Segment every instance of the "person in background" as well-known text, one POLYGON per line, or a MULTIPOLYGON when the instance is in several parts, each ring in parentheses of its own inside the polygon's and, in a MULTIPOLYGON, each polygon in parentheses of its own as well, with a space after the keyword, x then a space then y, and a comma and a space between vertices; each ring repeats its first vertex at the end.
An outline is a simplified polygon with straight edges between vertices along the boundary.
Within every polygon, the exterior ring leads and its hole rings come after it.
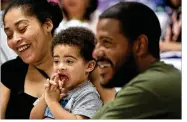
POLYGON ((160 44, 160 50, 161 52, 174 51, 181 51, 182 49, 181 40, 182 42, 181 38, 182 28, 182 15, 181 4, 181 0, 167 0, 167 3, 166 3, 168 6, 168 11, 170 18, 170 22, 168 23, 164 37, 161 39, 160 44))
POLYGON ((65 29, 69 27, 77 26, 81 26, 86 27, 90 29, 94 32, 95 32, 97 22, 98 18, 98 16, 97 16, 99 12, 97 10, 98 4, 98 0, 61 0, 60 3, 62 9, 63 15, 64 13, 64 18, 60 24, 56 31, 58 33, 60 30, 65 29))
MULTIPOLYGON (((15 52, 8 47, 6 35, 4 31, 2 19, 3 12, 4 10, 8 5, 11 1, 12 0, 1 0, 1 4, 0 19, 0 35, 1 33, 0 38, 0 53, 1 51, 0 60, 0 66, 5 62, 12 59, 16 58, 16 56, 17 56, 15 52)), ((1 78, 1 73, 0 76, 1 78)))
POLYGON ((173 66, 160 61, 160 56, 159 43, 161 32, 160 24, 158 19, 153 10, 148 7, 147 6, 137 2, 120 2, 104 11, 99 17, 96 34, 97 42, 92 56, 96 59, 100 71, 100 75, 102 79, 100 83, 104 87, 108 88, 113 87, 123 87, 116 95, 114 100, 106 104, 99 110, 95 114, 91 119, 165 119, 181 119, 181 72, 173 66))
POLYGON ((92 56, 92 53, 95 46, 95 37, 91 30, 81 27, 74 27, 63 30, 54 37, 52 44, 52 52, 54 68, 55 72, 58 75, 54 79, 57 84, 59 79, 64 85, 62 88, 68 89, 68 94, 66 97, 60 98, 60 90, 58 85, 52 85, 48 83, 43 96, 37 104, 31 111, 30 118, 35 119, 41 119, 45 118, 56 119, 86 119, 91 118, 94 113, 102 106, 102 102, 98 93, 90 81, 89 77, 90 73, 94 70, 96 63, 92 56))

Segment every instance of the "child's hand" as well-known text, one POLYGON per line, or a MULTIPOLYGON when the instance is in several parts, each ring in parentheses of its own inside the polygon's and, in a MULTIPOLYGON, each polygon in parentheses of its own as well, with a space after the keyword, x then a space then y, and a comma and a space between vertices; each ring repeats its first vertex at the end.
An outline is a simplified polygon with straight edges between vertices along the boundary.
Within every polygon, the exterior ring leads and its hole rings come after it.
POLYGON ((61 98, 65 96, 66 96, 67 90, 67 88, 65 88, 65 79, 60 79, 58 73, 54 73, 56 74, 52 75, 51 79, 52 79, 53 82, 54 80, 53 84, 58 84, 58 86, 60 90, 60 91, 61 95, 60 93, 61 98))
POLYGON ((45 87, 45 100, 47 104, 50 102, 56 101, 54 102, 59 102, 61 98, 60 95, 60 89, 58 88, 58 84, 57 84, 53 81, 52 80, 48 80, 48 81, 45 85, 44 83, 45 87))

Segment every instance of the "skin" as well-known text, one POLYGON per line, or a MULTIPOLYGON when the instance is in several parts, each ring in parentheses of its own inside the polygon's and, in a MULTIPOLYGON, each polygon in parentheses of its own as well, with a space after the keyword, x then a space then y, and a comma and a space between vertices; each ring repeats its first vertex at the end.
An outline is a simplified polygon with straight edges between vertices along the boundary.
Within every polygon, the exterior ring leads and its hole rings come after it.
POLYGON ((70 20, 73 19, 84 20, 84 18, 82 18, 84 14, 85 10, 88 6, 88 0, 63 0, 62 4, 61 6, 65 8, 68 12, 70 19, 70 20))
MULTIPOLYGON (((50 54, 50 44, 52 40, 52 36, 51 31, 53 27, 52 21, 51 20, 47 20, 44 24, 42 24, 38 21, 36 17, 31 16, 27 16, 20 8, 11 8, 7 13, 5 16, 4 20, 5 34, 6 32, 9 47, 15 51, 25 63, 29 64, 27 73, 25 78, 24 91, 25 93, 37 98, 41 97, 44 91, 44 85, 42 84, 46 83, 46 79, 38 72, 34 66, 35 66, 45 71, 48 75, 49 76, 51 76, 52 72, 52 58, 50 54), (23 51, 22 49, 23 49, 25 45, 28 45, 27 49, 23 51)), ((5 113, 8 101, 9 101, 11 91, 7 87, 2 84, 1 85, 1 97, 2 95, 1 102, 1 114, 1 119, 5 118, 5 113)))
POLYGON ((136 40, 133 41, 133 44, 129 44, 128 40, 120 30, 120 23, 118 20, 114 19, 106 18, 104 18, 99 20, 97 27, 97 32, 96 36, 97 40, 95 50, 94 48, 93 56, 96 60, 99 66, 100 71, 100 75, 102 79, 100 82, 101 85, 105 87, 121 87, 123 86, 133 78, 139 74, 139 73, 144 71, 152 64, 156 61, 157 61, 148 51, 148 39, 146 35, 142 34, 139 35, 136 40))
POLYGON ((173 5, 177 7, 181 5, 181 0, 170 0, 173 5))
MULTIPOLYGON (((24 85, 24 92, 27 94, 37 98, 40 98, 44 92, 44 84, 46 83, 46 79, 37 71, 35 67, 36 67, 45 71, 48 75, 48 76, 52 76, 53 72, 53 60, 51 56, 50 47, 52 39, 52 36, 51 31, 53 27, 53 22, 49 19, 48 18, 44 24, 40 23, 38 19, 34 16, 28 16, 24 13, 22 9, 18 8, 11 8, 7 13, 4 20, 5 32, 6 33, 9 47, 15 51, 25 63, 29 64, 27 73, 25 78, 24 85), (18 51, 25 45, 29 45, 28 49, 24 51, 18 51), (15 23, 20 22, 17 24, 15 23), (22 29, 25 28, 26 26, 26 29, 22 29)), ((94 79, 93 83, 97 88, 98 92, 99 92, 104 103, 108 102, 114 99, 115 93, 116 93, 114 89, 103 89, 99 83, 97 78, 99 74, 95 71, 93 80, 94 79)), ((5 113, 10 96, 11 91, 7 87, 2 84, 1 85, 1 96, 1 115, 1 119, 5 118, 5 113)))
POLYGON ((38 18, 36 18, 32 16, 27 16, 23 14, 24 13, 19 10, 21 9, 14 8, 12 9, 10 9, 8 13, 6 15, 4 20, 5 22, 5 29, 4 29, 7 36, 8 44, 8 46, 16 52, 21 58, 24 62, 29 64, 39 62, 46 54, 44 53, 48 52, 52 36, 49 29, 47 30, 46 28, 47 24, 41 25, 37 19, 38 18), (23 51, 19 51, 25 46, 29 46, 29 48, 23 51), (46 41, 46 37, 49 37, 48 41, 46 41))
POLYGON ((54 77, 50 83, 45 84, 45 92, 39 103, 32 109, 30 117, 32 119, 42 119, 45 111, 46 106, 48 106, 52 113, 55 119, 86 119, 87 117, 80 115, 76 115, 72 114, 64 109, 60 106, 59 101, 62 97, 59 96, 61 92, 58 85, 58 81, 62 82, 63 86, 64 89, 64 87, 69 90, 68 91, 76 87, 77 87, 84 82, 88 80, 88 74, 94 69, 95 65, 95 61, 93 61, 85 62, 83 58, 81 56, 78 47, 72 46, 58 45, 54 47, 54 52, 53 56, 54 60, 54 69, 57 75, 54 75, 54 77), (66 74, 64 75, 68 76, 68 81, 67 79, 63 77, 58 77, 62 74, 66 74))
POLYGON ((115 72, 120 66, 124 61, 125 60, 121 58, 124 57, 128 54, 128 44, 127 40, 122 34, 119 29, 119 23, 117 20, 111 19, 101 19, 98 24, 97 27, 97 33, 96 35, 97 41, 95 49, 93 53, 94 58, 97 60, 98 60, 99 69, 100 69, 100 74, 103 79, 101 82, 101 84, 107 84, 107 83, 113 76, 115 72), (104 68, 100 68, 102 67, 102 65, 109 65, 104 68), (99 61, 99 59, 103 59, 102 58, 107 60, 99 61), (110 25, 114 25, 112 27, 112 29, 110 25))
POLYGON ((81 56, 79 52, 79 51, 78 47, 67 46, 61 45, 56 45, 54 49, 54 56, 53 54, 54 64, 53 62, 55 72, 59 74, 65 74, 68 78, 69 79, 65 81, 65 87, 69 89, 70 90, 76 87, 83 82, 88 80, 88 74, 93 70, 95 66, 95 62, 94 61, 86 62, 84 60, 81 56))

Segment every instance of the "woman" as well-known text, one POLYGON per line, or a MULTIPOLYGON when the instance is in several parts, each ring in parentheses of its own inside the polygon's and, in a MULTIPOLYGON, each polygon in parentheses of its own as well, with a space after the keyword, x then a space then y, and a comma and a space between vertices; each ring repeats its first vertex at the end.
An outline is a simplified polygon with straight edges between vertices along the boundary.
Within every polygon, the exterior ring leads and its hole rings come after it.
POLYGON ((13 49, 17 53, 19 57, 14 60, 9 61, 2 65, 2 75, 1 82, 2 80, 1 89, 1 118, 29 118, 30 110, 32 109, 34 101, 42 95, 44 89, 43 85, 46 81, 46 77, 51 75, 52 71, 52 58, 50 54, 50 47, 54 30, 59 24, 63 17, 59 6, 53 3, 49 3, 45 0, 14 0, 8 7, 5 11, 3 18, 4 26, 5 34, 6 32, 9 47, 13 49), (46 76, 40 73, 41 69, 45 72, 46 76))
POLYGON ((64 17, 63 21, 62 21, 57 29, 57 33, 62 29, 64 29, 73 26, 81 26, 86 27, 90 29, 94 32, 96 31, 97 17, 95 14, 99 12, 96 10, 98 6, 98 0, 61 0, 60 4, 64 15, 64 17))
MULTIPOLYGON (((54 3, 48 3, 47 0, 14 0, 8 7, 5 11, 3 18, 4 28, 7 38, 9 47, 15 51, 19 57, 13 60, 9 61, 2 65, 1 70, 2 74, 1 81, 1 119, 7 118, 8 119, 28 119, 32 108, 34 103, 37 99, 41 97, 44 91, 44 85, 46 82, 46 78, 50 77, 53 71, 53 62, 50 50, 51 43, 53 36, 54 31, 58 26, 63 17, 60 9, 58 5, 54 3)), ((99 87, 99 94, 101 91, 101 96, 110 93, 108 92, 105 94, 101 87, 99 87)))
POLYGON ((169 12, 168 13, 170 17, 170 21, 167 26, 165 35, 164 36, 161 40, 160 43, 160 48, 161 52, 176 51, 180 51, 182 50, 182 46, 181 41, 182 41, 181 37, 182 31, 182 15, 181 0, 167 0, 166 3, 168 5, 168 9, 171 11, 169 12))

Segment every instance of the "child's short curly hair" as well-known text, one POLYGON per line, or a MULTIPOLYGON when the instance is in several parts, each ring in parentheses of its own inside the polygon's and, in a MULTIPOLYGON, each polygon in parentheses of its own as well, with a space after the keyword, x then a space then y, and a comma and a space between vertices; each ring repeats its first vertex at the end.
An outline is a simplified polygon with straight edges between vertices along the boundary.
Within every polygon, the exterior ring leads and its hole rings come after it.
POLYGON ((61 31, 56 35, 55 36, 52 42, 52 44, 51 51, 53 56, 54 47, 58 45, 62 45, 75 46, 79 48, 80 50, 80 55, 87 61, 93 60, 92 53, 94 49, 95 45, 95 37, 92 31, 83 27, 71 27, 67 29, 61 31))

